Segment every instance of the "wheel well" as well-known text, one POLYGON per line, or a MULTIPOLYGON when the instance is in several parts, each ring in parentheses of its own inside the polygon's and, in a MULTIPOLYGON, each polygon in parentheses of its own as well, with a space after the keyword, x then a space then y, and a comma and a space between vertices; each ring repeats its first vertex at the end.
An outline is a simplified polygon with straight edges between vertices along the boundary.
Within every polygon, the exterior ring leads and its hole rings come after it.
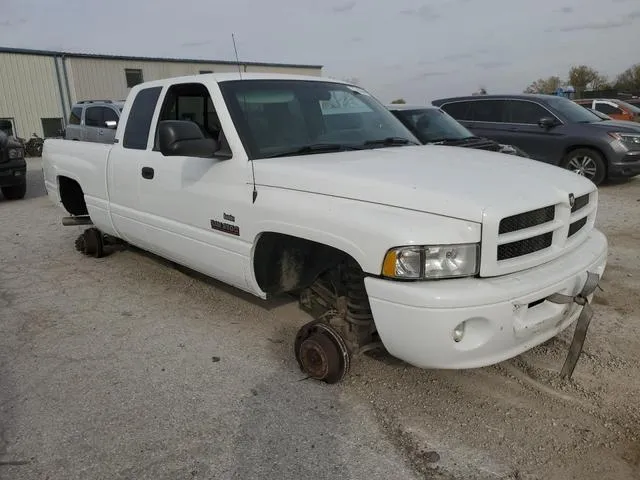
POLYGON ((60 176, 58 179, 59 189, 61 201, 66 210, 73 215, 87 215, 88 213, 82 189, 78 182, 68 177, 60 176))
POLYGON ((269 294, 277 294, 296 291, 311 285, 320 274, 349 259, 353 260, 351 256, 336 248, 302 238, 274 232, 265 232, 260 235, 254 252, 253 266, 257 283, 263 291, 269 294))
POLYGON ((563 162, 567 155, 573 151, 584 148, 584 149, 588 149, 593 150, 600 154, 604 162, 605 168, 605 173, 608 172, 608 161, 606 156, 600 148, 589 145, 573 145, 566 148, 563 155, 561 162, 563 162))

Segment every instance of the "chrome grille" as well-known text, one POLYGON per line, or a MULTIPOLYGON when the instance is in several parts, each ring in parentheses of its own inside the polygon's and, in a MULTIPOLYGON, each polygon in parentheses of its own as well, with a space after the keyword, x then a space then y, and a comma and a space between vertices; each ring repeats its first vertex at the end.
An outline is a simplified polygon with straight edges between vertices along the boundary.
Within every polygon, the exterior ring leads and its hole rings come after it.
POLYGON ((546 223, 553 220, 555 217, 555 205, 549 206, 523 213, 504 218, 500 221, 499 228, 499 234, 504 234, 528 228, 546 223))
POLYGON ((537 236, 517 241, 504 244, 498 246, 497 260, 505 260, 533 253, 542 250, 551 246, 553 238, 553 232, 549 232, 537 236))

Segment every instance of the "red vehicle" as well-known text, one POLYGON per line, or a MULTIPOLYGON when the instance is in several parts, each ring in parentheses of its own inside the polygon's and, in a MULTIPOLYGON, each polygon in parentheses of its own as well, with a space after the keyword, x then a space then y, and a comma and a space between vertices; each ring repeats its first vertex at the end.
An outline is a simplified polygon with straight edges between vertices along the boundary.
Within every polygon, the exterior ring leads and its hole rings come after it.
POLYGON ((625 101, 617 99, 582 99, 573 101, 579 104, 605 114, 616 120, 635 121, 640 123, 640 107, 631 104, 625 101))

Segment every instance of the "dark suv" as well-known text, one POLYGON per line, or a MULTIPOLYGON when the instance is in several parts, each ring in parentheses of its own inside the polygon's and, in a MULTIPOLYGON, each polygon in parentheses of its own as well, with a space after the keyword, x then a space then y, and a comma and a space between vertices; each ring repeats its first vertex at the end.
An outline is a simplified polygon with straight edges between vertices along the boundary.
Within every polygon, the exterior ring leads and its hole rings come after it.
POLYGON ((23 145, 14 137, 8 135, 2 130, 0 130, 0 189, 4 197, 9 200, 17 200, 23 198, 26 193, 26 164, 23 145))
POLYGON ((432 104, 441 108, 465 126, 476 135, 489 138, 501 143, 514 145, 523 150, 533 159, 557 165, 587 177, 597 185, 609 178, 634 176, 640 173, 640 122, 637 127, 612 120, 605 120, 567 98, 549 95, 522 94, 518 95, 490 95, 458 97, 434 100, 432 104))

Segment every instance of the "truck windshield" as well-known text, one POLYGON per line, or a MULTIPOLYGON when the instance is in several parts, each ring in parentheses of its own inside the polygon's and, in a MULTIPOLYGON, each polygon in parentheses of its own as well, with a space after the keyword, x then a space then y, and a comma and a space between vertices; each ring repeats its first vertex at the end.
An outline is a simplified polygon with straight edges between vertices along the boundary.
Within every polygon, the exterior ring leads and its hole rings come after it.
POLYGON ((589 123, 600 122, 602 119, 584 107, 564 97, 551 97, 545 100, 549 107, 554 109, 569 123, 589 123))
POLYGON ((403 122, 418 138, 423 143, 427 143, 458 140, 475 137, 470 131, 445 112, 437 108, 421 108, 419 109, 404 109, 394 110, 393 114, 403 122))
POLYGON ((288 155, 299 155, 365 148, 381 148, 405 145, 420 144, 419 140, 379 102, 361 88, 339 83, 309 80, 248 80, 220 81, 220 87, 235 126, 246 150, 251 159, 267 158, 288 155))

